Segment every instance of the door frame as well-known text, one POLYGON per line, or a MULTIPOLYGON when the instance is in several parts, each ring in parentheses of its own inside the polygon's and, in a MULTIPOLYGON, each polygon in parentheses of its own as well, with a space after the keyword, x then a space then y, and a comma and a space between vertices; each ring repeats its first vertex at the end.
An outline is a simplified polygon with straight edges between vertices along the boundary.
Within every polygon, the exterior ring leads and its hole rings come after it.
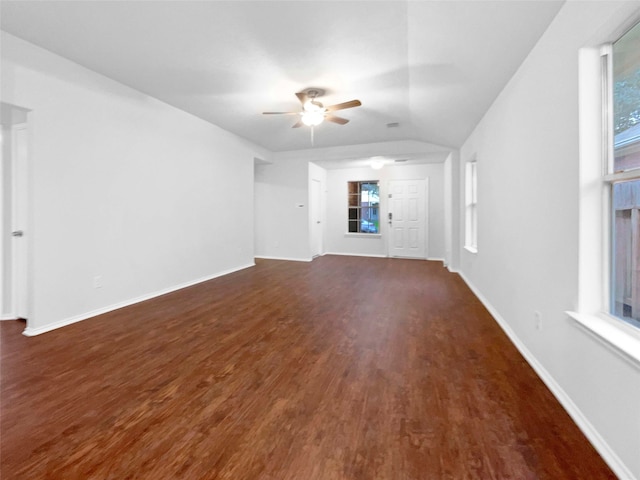
POLYGON ((2 184, 2 197, 0 201, 0 262, 2 266, 0 286, 0 320, 14 320, 20 317, 27 319, 26 332, 32 322, 33 308, 33 243, 31 239, 33 230, 32 195, 33 115, 33 110, 5 102, 0 102, 3 122, 3 134, 7 140, 2 153, 2 165, 0 165, 0 180, 2 184), (18 299, 15 259, 15 239, 12 234, 16 226, 14 195, 17 185, 22 185, 21 199, 22 205, 20 213, 22 217, 20 229, 26 232, 21 240, 22 262, 22 285, 21 298, 23 307, 19 313, 17 309, 18 299), (24 133, 21 137, 24 141, 24 155, 20 171, 22 175, 20 179, 16 178, 17 147, 16 139, 19 133, 24 133))
POLYGON ((311 178, 310 185, 311 185, 309 194, 310 198, 309 220, 310 222, 310 243, 311 257, 314 258, 323 255, 324 249, 323 196, 323 183, 321 179, 311 178), (314 229, 318 229, 320 234, 316 240, 314 234, 318 232, 314 229), (318 252, 313 251, 315 244, 319 246, 318 252), (312 218, 314 214, 317 214, 318 218, 312 218), (314 196, 315 185, 317 185, 317 189, 314 196))
POLYGON ((29 315, 29 243, 28 239, 30 235, 29 220, 29 128, 28 123, 19 123, 11 126, 12 139, 11 178, 11 308, 14 317, 27 319, 29 315), (18 239, 12 235, 15 230, 25 231, 25 236, 18 239), (18 145, 18 139, 20 132, 24 132, 24 145, 18 145), (24 158, 20 158, 20 147, 25 149, 24 158), (18 241, 22 244, 16 248, 18 241))

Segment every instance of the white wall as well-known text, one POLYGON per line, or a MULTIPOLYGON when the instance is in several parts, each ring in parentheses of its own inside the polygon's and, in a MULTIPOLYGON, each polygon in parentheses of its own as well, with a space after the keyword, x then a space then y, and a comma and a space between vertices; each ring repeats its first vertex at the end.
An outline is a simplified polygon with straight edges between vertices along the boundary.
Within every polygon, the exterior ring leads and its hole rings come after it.
POLYGON ((628 19, 629 3, 618 10, 621 4, 612 2, 567 2, 542 38, 460 150, 460 166, 475 155, 478 162, 478 253, 474 255, 459 247, 461 273, 489 307, 585 431, 622 478, 640 478, 640 409, 640 366, 634 366, 577 327, 564 312, 575 309, 578 295, 578 161, 578 50, 592 41, 594 33, 613 18, 628 19), (534 312, 541 313, 541 329, 535 329, 534 312))
POLYGON ((345 235, 347 230, 347 181, 379 180, 381 196, 381 218, 386 218, 387 210, 386 200, 388 182, 392 180, 415 179, 428 179, 428 258, 441 260, 445 257, 444 188, 444 163, 397 166, 386 166, 379 170, 374 170, 369 167, 327 170, 327 216, 325 236, 326 240, 326 252, 330 253, 381 256, 387 256, 386 222, 381 221, 381 238, 370 237, 362 238, 345 235))
POLYGON ((311 257, 309 241, 309 187, 308 161, 295 158, 280 158, 274 157, 271 164, 255 165, 255 220, 256 230, 255 253, 256 257, 309 261, 311 257))
POLYGON ((31 265, 31 300, 28 332, 37 333, 140 298, 253 264, 253 157, 268 157, 266 152, 217 127, 3 32, 2 37, 2 100, 32 110, 30 118, 31 146, 30 165, 31 173, 29 246, 31 265), (102 288, 94 288, 94 277, 101 276, 102 288))

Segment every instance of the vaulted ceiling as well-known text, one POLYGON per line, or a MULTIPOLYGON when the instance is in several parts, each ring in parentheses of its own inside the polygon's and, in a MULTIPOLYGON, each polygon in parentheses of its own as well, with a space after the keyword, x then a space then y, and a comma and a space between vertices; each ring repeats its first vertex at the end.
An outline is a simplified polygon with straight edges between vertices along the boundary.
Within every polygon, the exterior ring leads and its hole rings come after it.
POLYGON ((359 99, 363 106, 339 112, 351 122, 343 126, 325 122, 315 129, 315 147, 329 147, 399 140, 415 140, 445 147, 457 147, 461 145, 552 20, 563 1, 328 1, 324 0, 300 1, 20 1, 2 0, 0 10, 2 29, 239 135, 275 152, 310 148, 309 127, 291 129, 295 116, 263 116, 263 110, 300 110, 295 93, 310 86, 325 89, 324 105, 359 99))

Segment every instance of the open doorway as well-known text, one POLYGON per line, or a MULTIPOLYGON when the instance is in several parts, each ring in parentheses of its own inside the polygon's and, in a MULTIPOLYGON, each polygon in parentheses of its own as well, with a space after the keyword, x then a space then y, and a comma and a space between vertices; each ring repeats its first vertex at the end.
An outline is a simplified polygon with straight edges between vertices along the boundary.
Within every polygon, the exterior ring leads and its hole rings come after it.
POLYGON ((28 149, 29 145, 28 122, 28 110, 10 104, 0 103, 1 149, 0 183, 2 186, 0 198, 1 227, 0 244, 0 304, 0 319, 29 319, 28 281, 28 233, 27 229, 28 169, 28 149))

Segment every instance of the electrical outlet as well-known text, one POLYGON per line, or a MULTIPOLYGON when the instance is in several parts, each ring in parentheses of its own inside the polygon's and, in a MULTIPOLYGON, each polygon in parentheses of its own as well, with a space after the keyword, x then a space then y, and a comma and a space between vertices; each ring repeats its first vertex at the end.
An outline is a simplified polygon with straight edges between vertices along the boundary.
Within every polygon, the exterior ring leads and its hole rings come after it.
POLYGON ((541 330, 542 328, 542 320, 541 313, 538 311, 534 311, 534 325, 536 330, 541 330))
POLYGON ((103 285, 102 280, 102 276, 100 275, 96 275, 93 279, 93 286, 95 289, 102 288, 103 285))

